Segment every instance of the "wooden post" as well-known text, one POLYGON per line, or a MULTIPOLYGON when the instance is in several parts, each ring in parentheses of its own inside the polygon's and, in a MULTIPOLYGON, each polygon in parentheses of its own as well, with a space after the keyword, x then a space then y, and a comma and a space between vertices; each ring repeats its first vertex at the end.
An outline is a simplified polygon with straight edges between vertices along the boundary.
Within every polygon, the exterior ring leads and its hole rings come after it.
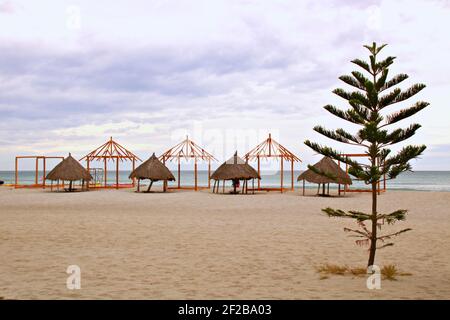
POLYGON ((45 189, 46 185, 46 157, 44 157, 43 160, 43 189, 45 189))
POLYGON ((117 155, 116 160, 116 189, 119 189, 119 158, 117 155))
POLYGON ((178 155, 177 159, 178 157, 178 189, 182 188, 181 187, 180 180, 181 175, 180 172, 180 166, 181 168, 180 163, 180 158, 178 155))
MULTIPOLYGON (((132 171, 136 170, 135 169, 135 159, 133 156, 132 165, 132 171)), ((135 187, 136 178, 133 178, 132 182, 132 186, 135 187)))
MULTIPOLYGON (((163 180, 163 192, 166 192, 167 186, 167 182, 168 184, 167 180, 163 180)), ((165 166, 165 157, 163 157, 163 163, 165 166)))
POLYGON ((140 192, 140 180, 138 177, 137 191, 140 192))
MULTIPOLYGON (((261 178, 260 167, 260 157, 258 154, 257 159, 257 164, 258 174, 261 178)), ((260 180, 259 178, 257 183, 258 187, 258 190, 260 190, 260 180)))
POLYGON ((281 161, 281 166, 280 170, 281 170, 280 176, 281 184, 281 193, 283 193, 283 180, 284 174, 283 170, 284 172, 283 163, 283 158, 282 155, 280 159, 281 159, 280 163, 281 161))
POLYGON ((195 181, 195 186, 194 188, 196 192, 197 190, 198 183, 197 170, 197 159, 195 156, 194 160, 195 159, 194 167, 195 181))
POLYGON ((255 191, 254 188, 255 190, 254 185, 254 179, 252 179, 252 191, 253 195, 255 191))
POLYGON ((305 179, 303 179, 303 197, 305 194, 305 179))
MULTIPOLYGON (((86 158, 87 166, 87 170, 90 175, 90 164, 89 157, 86 158)), ((88 181, 87 182, 87 189, 89 189, 90 180, 88 181)), ((93 176, 94 180, 94 184, 95 183, 95 179, 93 176)))
MULTIPOLYGON (((341 184, 338 184, 338 196, 342 195, 341 194, 341 184)), ((340 169, 340 160, 338 160, 338 165, 340 169)))
POLYGON ((294 191, 294 161, 292 157, 291 162, 291 191, 294 191))
POLYGON ((18 182, 18 157, 16 157, 15 160, 15 188, 17 188, 18 182))
POLYGON ((35 164, 36 166, 35 171, 36 169, 35 174, 35 185, 39 184, 38 183, 38 157, 36 157, 35 164))
POLYGON ((223 193, 225 193, 225 180, 223 180, 223 193))
POLYGON ((107 185, 107 161, 105 157, 104 159, 104 185, 105 189, 107 185))
POLYGON ((208 188, 210 188, 210 183, 211 167, 211 161, 209 158, 208 163, 208 188))

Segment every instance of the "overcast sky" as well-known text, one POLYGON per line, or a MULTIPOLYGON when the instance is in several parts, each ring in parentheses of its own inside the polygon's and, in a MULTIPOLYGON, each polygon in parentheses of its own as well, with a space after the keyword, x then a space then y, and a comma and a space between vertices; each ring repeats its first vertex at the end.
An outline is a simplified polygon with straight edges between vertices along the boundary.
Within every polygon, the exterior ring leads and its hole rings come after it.
POLYGON ((390 44, 381 53, 398 57, 390 74, 407 73, 410 77, 404 84, 425 83, 428 87, 410 101, 391 110, 406 107, 418 100, 428 101, 432 106, 399 124, 404 127, 414 122, 424 125, 410 142, 429 145, 425 155, 413 165, 416 170, 450 170, 450 80, 450 40, 450 1, 375 1, 297 1, 216 0, 194 1, 50 1, 0 0, 0 169, 13 169, 15 154, 65 155, 69 152, 80 158, 112 136, 120 143, 143 158, 154 152, 160 154, 188 134, 222 161, 238 150, 242 155, 271 132, 279 141, 303 160, 302 168, 321 159, 302 143, 306 139, 329 143, 341 151, 357 151, 321 137, 311 129, 315 124, 322 124, 330 128, 344 127, 355 132, 355 128, 336 118, 322 108, 326 103, 346 108, 345 102, 330 92, 337 87, 349 88, 337 78, 357 68, 349 62, 355 58, 367 59, 368 51, 361 46, 374 42, 390 44))

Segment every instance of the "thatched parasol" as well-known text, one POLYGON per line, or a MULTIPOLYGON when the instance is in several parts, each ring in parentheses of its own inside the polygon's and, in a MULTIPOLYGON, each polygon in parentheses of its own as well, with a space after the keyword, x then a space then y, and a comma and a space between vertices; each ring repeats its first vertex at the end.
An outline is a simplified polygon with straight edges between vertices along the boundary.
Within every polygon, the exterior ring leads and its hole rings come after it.
MULTIPOLYGON (((299 175, 297 181, 305 180, 311 183, 315 183, 319 184, 323 184, 323 189, 325 189, 325 184, 333 183, 337 184, 341 184, 348 185, 353 183, 349 175, 336 164, 332 159, 328 157, 323 157, 320 161, 313 165, 313 166, 317 172, 309 169, 299 175)), ((325 194, 325 191, 322 192, 325 194)))
POLYGON ((215 186, 218 181, 233 180, 234 192, 236 192, 236 181, 244 180, 244 189, 246 186, 248 180, 255 179, 260 179, 260 176, 257 171, 241 158, 237 155, 237 151, 233 157, 225 162, 211 175, 211 179, 216 181, 215 186))
MULTIPOLYGON (((153 182, 160 181, 160 180, 165 181, 175 181, 175 178, 169 169, 156 157, 154 153, 151 157, 139 166, 130 174, 129 178, 131 179, 135 178, 138 179, 138 190, 139 192, 140 179, 149 179, 151 182, 148 188, 147 192, 149 192, 152 186, 153 182)), ((167 190, 164 186, 164 192, 167 190)))
POLYGON ((59 180, 68 181, 70 182, 68 191, 73 191, 72 186, 72 181, 82 180, 84 185, 84 181, 89 181, 93 178, 88 171, 75 159, 74 159, 69 152, 69 156, 62 161, 52 170, 47 174, 46 179, 52 181, 59 180))

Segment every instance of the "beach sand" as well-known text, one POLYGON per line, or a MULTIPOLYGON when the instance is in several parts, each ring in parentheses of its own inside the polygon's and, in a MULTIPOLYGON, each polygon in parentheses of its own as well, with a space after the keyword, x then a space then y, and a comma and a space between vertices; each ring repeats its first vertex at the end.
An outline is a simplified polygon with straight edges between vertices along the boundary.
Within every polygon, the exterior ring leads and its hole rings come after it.
POLYGON ((351 194, 341 198, 302 197, 298 192, 259 194, 245 196, 215 195, 208 192, 174 191, 169 193, 137 194, 130 189, 93 191, 85 193, 53 193, 41 190, 16 190, 0 186, 0 297, 10 299, 301 299, 450 299, 450 193, 440 192, 389 191, 380 197, 380 212, 401 208, 410 209, 406 222, 382 227, 385 233, 409 227, 414 230, 394 239, 395 246, 378 251, 377 265, 394 264, 401 270, 413 274, 394 281, 383 280, 381 290, 367 290, 365 277, 337 276, 322 279, 314 268, 324 262, 364 267, 367 261, 367 249, 354 245, 354 239, 343 232, 343 227, 355 227, 354 221, 326 217, 319 209, 329 206, 345 209, 370 210, 370 194, 351 194), (74 264, 81 267, 81 290, 66 289, 67 267, 74 264))

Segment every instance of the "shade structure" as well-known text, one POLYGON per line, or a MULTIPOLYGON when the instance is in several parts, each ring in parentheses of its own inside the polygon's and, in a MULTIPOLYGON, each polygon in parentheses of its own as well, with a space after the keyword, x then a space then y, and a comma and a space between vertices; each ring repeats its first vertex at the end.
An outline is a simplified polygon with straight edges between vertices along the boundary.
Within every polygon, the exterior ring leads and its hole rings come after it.
POLYGON ((215 180, 213 191, 219 188, 218 184, 222 179, 223 183, 227 180, 233 180, 234 192, 236 192, 236 181, 244 180, 244 187, 242 191, 248 191, 248 180, 256 179, 260 179, 259 173, 245 161, 237 155, 237 151, 232 158, 226 161, 211 175, 211 179, 215 180))
POLYGON ((83 187, 85 181, 89 182, 92 178, 89 172, 75 159, 70 155, 62 161, 57 165, 56 165, 54 169, 49 172, 46 177, 47 180, 56 181, 62 180, 63 181, 69 181, 69 190, 67 191, 72 191, 72 185, 73 181, 79 180, 83 181, 83 187))
POLYGON ((177 161, 178 168, 177 173, 177 189, 193 189, 188 187, 182 187, 181 182, 181 159, 187 159, 185 160, 194 159, 194 187, 192 188, 197 191, 199 189, 198 182, 198 161, 204 161, 208 162, 208 188, 210 187, 211 165, 211 161, 217 161, 217 159, 211 154, 206 151, 191 140, 186 135, 186 139, 169 149, 158 158, 165 164, 169 161, 177 161))
MULTIPOLYGON (((131 179, 138 179, 138 191, 140 191, 140 180, 144 179, 148 179, 151 181, 149 187, 147 191, 150 191, 153 182, 160 181, 175 181, 175 178, 169 169, 156 157, 154 153, 151 157, 140 165, 134 170, 132 172, 129 177, 131 179)), ((166 191, 166 185, 164 184, 163 190, 166 191)))
POLYGON ((267 159, 274 158, 280 161, 280 188, 261 188, 260 180, 258 180, 258 190, 265 190, 269 191, 274 190, 282 192, 285 190, 284 185, 284 161, 290 162, 291 180, 291 190, 294 190, 294 162, 301 162, 300 158, 276 141, 272 137, 270 132, 268 138, 258 145, 253 149, 247 153, 244 157, 247 161, 257 161, 257 171, 259 175, 261 174, 260 163, 262 159, 267 159))
POLYGON ((135 183, 134 179, 131 185, 119 185, 119 162, 130 161, 132 162, 132 170, 136 169, 135 168, 136 161, 143 161, 130 151, 125 148, 111 138, 108 141, 99 147, 89 153, 79 160, 86 160, 87 166, 87 170, 90 171, 90 165, 92 161, 100 161, 104 162, 104 177, 103 186, 99 187, 108 187, 108 183, 107 174, 108 170, 107 165, 108 161, 115 162, 116 166, 115 171, 115 184, 111 185, 117 189, 121 186, 124 187, 134 187, 135 183))
MULTIPOLYGON (((352 183, 351 177, 334 162, 331 158, 327 157, 323 157, 320 161, 313 165, 313 166, 317 172, 309 169, 299 175, 297 181, 307 181, 311 183, 315 183, 319 185, 320 190, 320 184, 324 185, 323 186, 323 194, 325 194, 325 185, 332 183, 339 184, 339 195, 340 193, 340 184, 347 185, 353 184, 352 183)), ((303 183, 303 195, 305 187, 303 183)), ((329 185, 328 187, 328 194, 329 192, 329 185)))

